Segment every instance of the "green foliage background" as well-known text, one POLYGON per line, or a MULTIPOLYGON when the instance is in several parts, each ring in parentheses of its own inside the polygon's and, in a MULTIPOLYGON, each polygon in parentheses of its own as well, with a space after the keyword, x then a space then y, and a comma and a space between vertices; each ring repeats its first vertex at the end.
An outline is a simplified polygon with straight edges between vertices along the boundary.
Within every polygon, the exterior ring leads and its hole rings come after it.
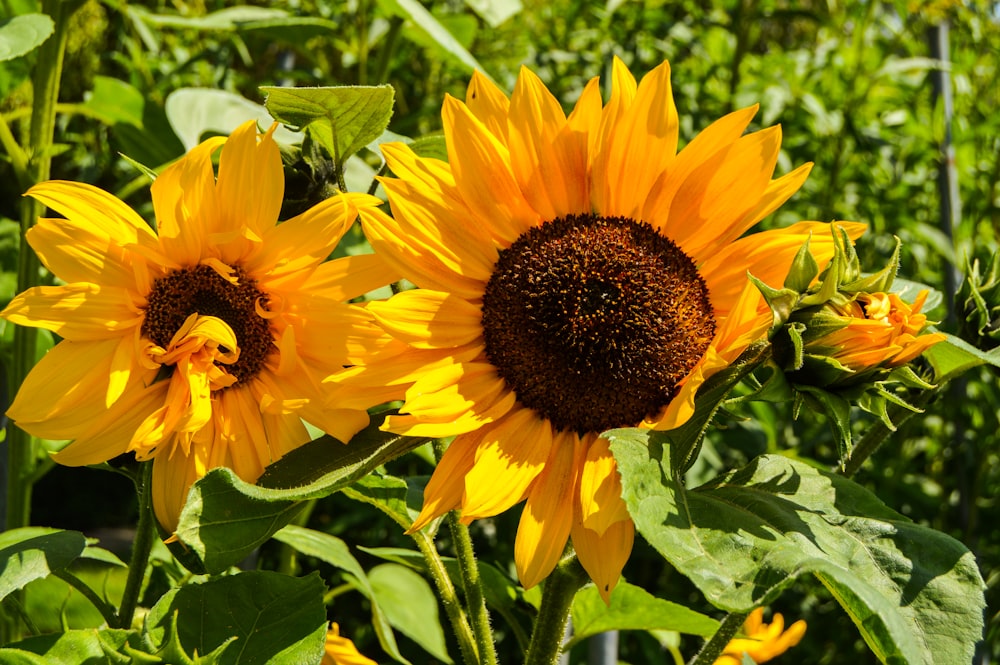
MULTIPOLYGON (((609 74, 612 54, 621 57, 637 77, 668 58, 684 141, 729 110, 757 103, 762 105, 752 129, 780 123, 784 137, 780 173, 809 160, 816 166, 802 190, 765 225, 780 225, 801 219, 865 221, 872 228, 857 247, 864 266, 876 269, 886 261, 897 235, 903 242, 901 277, 932 285, 946 296, 932 313, 944 330, 955 331, 947 295, 966 258, 995 251, 1000 225, 1000 7, 996 3, 725 0, 706 2, 547 0, 354 0, 347 2, 296 0, 248 9, 220 2, 86 1, 74 15, 62 91, 53 177, 84 181, 105 188, 149 215, 148 179, 128 159, 156 169, 182 154, 186 141, 222 129, 210 121, 244 103, 263 103, 260 87, 391 83, 396 93, 391 131, 414 139, 440 130, 440 104, 445 93, 461 97, 475 62, 509 92, 522 64, 534 69, 568 108, 590 78, 609 74), (930 58, 929 31, 942 22, 949 24, 954 117, 950 125, 961 205, 959 223, 952 230, 941 222, 938 176, 949 129, 931 78, 938 64, 930 58)), ((1000 397, 995 372, 984 368, 959 382, 922 417, 911 419, 856 477, 893 509, 960 540, 975 553, 988 587, 987 632, 979 662, 1000 659, 1000 440, 1000 397)), ((837 459, 836 442, 824 424, 792 419, 789 410, 756 404, 752 419, 729 421, 711 437, 691 475, 698 483, 764 452, 783 454, 829 468, 837 459)), ((55 469, 36 491, 33 523, 86 530, 129 525, 131 494, 126 481, 120 492, 98 471, 55 469), (66 505, 91 507, 74 515, 66 505)), ((811 624, 806 640, 782 662, 876 663, 845 614, 819 584, 801 580, 775 605, 789 621, 803 617, 811 624)), ((307 524, 365 547, 407 546, 398 526, 367 507, 336 494, 315 504, 307 524)), ((299 561, 303 573, 316 569, 336 590, 330 612, 366 654, 381 655, 362 593, 335 586, 342 573, 308 556, 299 561)), ((704 598, 639 540, 625 578, 655 594, 712 613, 704 598)), ((0 301, 7 302, 15 288, 19 188, 5 163, 0 165, 0 301)), ((0 63, 0 110, 16 132, 25 131, 30 109, 30 56, 0 63)), ((477 552, 508 574, 517 514, 506 514, 476 523, 477 552)), ((330 171, 301 161, 288 167, 288 199, 303 204, 328 194, 330 171)), ((656 633, 623 633, 620 657, 629 663, 665 662, 656 633)), ((497 617, 501 656, 517 653, 518 625, 497 617)), ((411 455, 393 464, 396 475, 428 474, 427 456, 411 455)), ((364 182, 381 164, 370 150, 349 184, 364 182)), ((399 648, 417 663, 428 657, 414 641, 402 635, 399 648)), ((37 10, 29 0, 8 0, 7 14, 37 10)), ((280 544, 269 543, 258 555, 264 566, 280 544)), ((366 570, 382 561, 355 550, 366 570)), ((574 647, 573 662, 585 660, 585 645, 574 647)), ((685 638, 684 651, 696 649, 695 638, 685 638)))

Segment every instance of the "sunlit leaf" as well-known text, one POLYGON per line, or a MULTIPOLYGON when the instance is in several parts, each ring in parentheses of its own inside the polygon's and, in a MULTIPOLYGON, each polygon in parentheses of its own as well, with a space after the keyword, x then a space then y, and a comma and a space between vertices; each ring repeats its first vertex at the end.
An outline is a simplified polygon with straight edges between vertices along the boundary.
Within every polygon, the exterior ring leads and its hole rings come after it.
POLYGON ((622 477, 623 495, 639 532, 675 568, 690 579, 715 606, 730 611, 745 611, 771 602, 799 575, 812 572, 831 592, 858 627, 869 646, 885 663, 971 662, 974 645, 982 633, 983 583, 972 554, 959 542, 942 533, 913 523, 885 506, 879 499, 853 481, 781 456, 771 455, 756 458, 747 466, 691 491, 686 489, 668 464, 669 452, 661 438, 638 429, 607 432, 622 477))
POLYGON ((54 32, 54 23, 48 15, 37 13, 30 13, 16 16, 0 21, 0 61, 4 61, 19 57, 36 49, 54 32))
POLYGON ((387 13, 410 20, 420 30, 424 32, 456 60, 464 65, 470 71, 475 70, 486 71, 459 41, 439 23, 435 17, 416 0, 378 0, 379 6, 387 13))
POLYGON ((107 629, 77 629, 64 632, 34 636, 0 649, 0 663, 7 665, 35 664, 46 665, 84 665, 109 663, 108 650, 118 654, 126 642, 130 631, 107 629))
POLYGON ((983 365, 989 365, 1000 368, 1000 347, 987 351, 981 350, 958 337, 945 333, 946 339, 925 351, 923 355, 931 364, 935 372, 934 383, 942 383, 971 369, 983 365))
POLYGON ((611 593, 609 605, 604 602, 596 586, 590 586, 577 593, 573 600, 572 611, 573 636, 569 646, 598 633, 614 630, 665 630, 710 637, 718 628, 718 621, 681 605, 658 598, 639 587, 626 583, 619 583, 611 593))
POLYGON ((386 128, 392 114, 394 91, 390 85, 372 86, 307 87, 291 88, 263 86, 259 89, 267 95, 265 103, 267 109, 278 121, 309 131, 315 140, 333 156, 338 168, 342 167, 347 158, 379 137, 386 128))

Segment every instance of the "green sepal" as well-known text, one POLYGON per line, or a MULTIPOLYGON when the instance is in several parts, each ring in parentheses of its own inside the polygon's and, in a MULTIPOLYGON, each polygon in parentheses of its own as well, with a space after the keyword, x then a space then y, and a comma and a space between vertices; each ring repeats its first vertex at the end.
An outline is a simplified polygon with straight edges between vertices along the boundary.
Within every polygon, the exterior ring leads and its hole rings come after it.
POLYGON ((852 448, 852 436, 850 422, 851 402, 841 395, 811 386, 798 386, 798 390, 804 401, 812 410, 821 412, 826 416, 830 424, 838 444, 838 453, 841 460, 845 460, 849 458, 852 448))
MULTIPOLYGON (((886 265, 881 271, 873 274, 858 277, 851 281, 841 285, 841 290, 850 293, 865 293, 888 292, 891 288, 899 268, 899 258, 901 243, 898 237, 894 237, 895 241, 894 251, 886 265)), ((856 271, 860 273, 859 266, 856 271)))
POLYGON ((996 250, 987 260, 984 271, 982 270, 979 258, 970 261, 967 257, 965 270, 966 276, 955 297, 959 310, 959 333, 962 338, 981 350, 990 350, 1000 345, 1000 250, 996 250))
POLYGON ((794 258, 791 267, 783 285, 785 289, 800 293, 806 292, 819 273, 819 266, 809 249, 811 234, 799 249, 794 258))
POLYGON ((769 286, 748 272, 748 278, 759 290, 772 312, 773 320, 771 328, 772 333, 780 328, 789 318, 796 307, 801 296, 799 292, 788 288, 776 289, 769 286))

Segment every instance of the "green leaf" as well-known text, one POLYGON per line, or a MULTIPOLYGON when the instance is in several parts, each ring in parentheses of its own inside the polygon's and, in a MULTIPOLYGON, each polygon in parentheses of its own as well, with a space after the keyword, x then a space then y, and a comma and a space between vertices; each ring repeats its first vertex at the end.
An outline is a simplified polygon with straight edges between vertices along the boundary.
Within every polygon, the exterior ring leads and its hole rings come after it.
POLYGON ((408 19, 421 31, 425 33, 451 56, 466 67, 469 71, 476 70, 485 71, 475 58, 460 44, 456 38, 435 19, 433 15, 416 0, 378 0, 379 7, 386 13, 408 19))
MULTIPOLYGON (((170 125, 187 151, 199 144, 205 135, 228 135, 241 124, 249 120, 256 120, 259 127, 268 128, 275 120, 263 106, 234 93, 223 90, 203 88, 181 88, 169 93, 165 103, 165 112, 170 125)), ((293 144, 301 142, 301 136, 280 126, 273 136, 278 143, 293 144)))
POLYGON ((239 23, 235 26, 238 32, 249 37, 254 37, 273 42, 283 42, 302 46, 306 40, 315 37, 329 36, 336 31, 338 27, 336 23, 319 17, 280 17, 266 20, 256 20, 239 23))
POLYGON ((7 61, 24 55, 36 49, 50 37, 54 31, 54 23, 48 15, 39 13, 24 14, 0 21, 0 61, 7 61))
POLYGON ((607 631, 618 630, 665 630, 708 637, 715 633, 719 625, 718 621, 681 605, 655 597, 641 588, 627 583, 621 583, 612 591, 609 605, 605 604, 596 587, 590 585, 577 593, 573 600, 572 613, 573 635, 566 649, 588 637, 607 631))
POLYGON ((40 527, 25 527, 0 533, 0 600, 34 580, 44 578, 54 571, 63 569, 79 557, 86 547, 86 539, 81 533, 40 527))
POLYGON ((983 582, 971 553, 958 540, 905 519, 853 481, 774 454, 757 458, 748 465, 694 490, 687 490, 667 462, 670 452, 643 430, 618 430, 607 434, 622 477, 623 495, 638 530, 663 557, 697 586, 711 603, 725 610, 742 612, 773 601, 799 574, 812 573, 822 581, 855 622, 869 646, 886 663, 969 663, 983 628, 983 582))
POLYGON ((494 28, 500 25, 516 14, 522 11, 523 6, 520 0, 464 0, 465 5, 472 9, 477 14, 489 25, 494 28))
POLYGON ((124 81, 106 76, 95 76, 93 89, 82 106, 88 114, 99 119, 102 123, 111 126, 121 123, 142 127, 145 102, 145 98, 141 92, 124 81))
POLYGON ((159 27, 189 29, 232 31, 246 23, 277 20, 288 17, 288 13, 281 9, 251 6, 236 6, 226 8, 201 16, 185 16, 165 14, 154 14, 141 7, 133 8, 135 15, 147 24, 159 27))
POLYGON ((375 506, 405 529, 409 528, 420 511, 422 499, 422 488, 417 486, 418 480, 414 478, 404 479, 390 476, 369 474, 348 487, 344 488, 343 493, 353 499, 375 506))
POLYGON ((398 662, 409 663, 399 651, 388 616, 380 604, 368 577, 343 540, 329 534, 293 525, 288 525, 274 535, 275 539, 287 544, 303 554, 317 558, 347 573, 356 588, 371 602, 373 626, 383 649, 398 662))
POLYGON ((390 85, 374 86, 356 86, 288 88, 264 86, 259 89, 267 95, 265 103, 267 110, 280 122, 308 130, 316 142, 323 146, 334 159, 337 168, 341 170, 346 159, 379 137, 387 127, 392 114, 394 91, 390 85))
POLYGON ((106 648, 111 647, 117 652, 125 645, 129 631, 123 630, 80 629, 31 637, 0 650, 0 663, 11 665, 22 663, 41 663, 49 665, 102 665, 119 662, 129 663, 129 659, 123 656, 116 660, 109 659, 106 648), (15 655, 15 650, 22 653, 15 655))
POLYGON ((380 607, 384 610, 390 624, 419 645, 438 661, 449 664, 453 662, 447 652, 444 633, 439 620, 437 598, 426 580, 408 567, 396 564, 381 564, 371 569, 368 574, 369 582, 380 607))
POLYGON ((378 428, 381 420, 374 417, 372 424, 356 436, 346 445, 328 436, 324 436, 293 451, 266 469, 256 485, 244 482, 229 468, 215 468, 193 485, 181 514, 176 532, 178 541, 171 545, 172 552, 194 572, 219 573, 238 563, 297 515, 302 500, 327 496, 352 483, 382 464, 423 444, 426 440, 380 432, 378 428))
POLYGON ((177 635, 185 653, 209 654, 234 638, 217 662, 246 664, 319 662, 323 653, 327 623, 323 602, 324 584, 317 573, 299 579, 268 571, 250 571, 215 579, 201 584, 189 584, 168 593, 149 611, 144 629, 149 641, 162 645, 169 637, 170 624, 176 614, 177 635))
POLYGON ((987 351, 983 351, 956 336, 945 333, 946 339, 926 350, 923 355, 930 363, 934 370, 934 383, 941 384, 973 368, 983 365, 990 365, 1000 368, 1000 347, 987 351))

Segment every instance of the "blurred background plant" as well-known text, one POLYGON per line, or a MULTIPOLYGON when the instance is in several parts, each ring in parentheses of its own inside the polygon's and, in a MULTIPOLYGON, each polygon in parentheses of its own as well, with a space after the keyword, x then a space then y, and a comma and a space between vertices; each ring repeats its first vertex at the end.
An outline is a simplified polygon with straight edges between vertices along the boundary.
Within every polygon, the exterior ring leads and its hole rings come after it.
MULTIPOLYGON (((783 137, 779 173, 810 160, 816 165, 802 190, 765 225, 783 225, 800 219, 864 221, 872 228, 856 247, 863 267, 883 266, 901 238, 901 276, 939 288, 928 316, 956 334, 969 305, 950 306, 966 264, 978 258, 987 283, 1000 225, 1000 4, 989 2, 715 0, 711 2, 547 0, 297 0, 252 7, 208 0, 74 2, 57 113, 51 177, 89 182, 110 191, 149 217, 148 175, 136 164, 157 170, 208 134, 229 132, 241 119, 263 113, 261 85, 302 86, 391 83, 396 93, 391 131, 403 137, 426 137, 439 130, 442 95, 463 96, 471 70, 480 67, 509 92, 521 64, 533 68, 558 98, 571 103, 589 78, 608 74, 612 55, 618 55, 638 75, 669 59, 683 142, 728 110, 760 103, 753 128, 780 123, 783 137), (948 165, 953 154, 953 187, 947 199, 948 165), (951 38, 944 54, 937 50, 943 36, 951 38)), ((854 478, 906 516, 957 538, 975 553, 988 586, 987 632, 977 663, 1000 661, 1000 523, 995 518, 1000 487, 1000 394, 995 369, 971 370, 928 407, 925 417, 910 419, 854 478)), ((824 423, 793 419, 789 408, 755 401, 752 420, 734 419, 710 437, 690 479, 699 483, 760 453, 781 453, 831 469, 838 463, 837 436, 824 423)), ((54 468, 39 477, 32 506, 32 523, 103 533, 135 521, 130 482, 94 470, 54 468)), ((818 582, 801 581, 774 606, 792 620, 805 618, 811 630, 789 658, 810 663, 876 662, 846 615, 818 582)), ((376 511, 337 494, 314 504, 307 525, 370 547, 408 546, 398 526, 376 511)), ((6 159, 0 165, 0 305, 15 293, 21 184, 6 159)), ((35 52, 0 62, 0 113, 22 145, 27 145, 35 52)), ((625 578, 655 594, 712 612, 691 584, 638 541, 625 578)), ((287 154, 287 199, 303 202, 323 198, 336 183, 332 168, 306 150, 287 154)), ((623 662, 664 662, 664 651, 691 653, 698 640, 654 631, 622 632, 618 651, 623 662)), ((367 601, 349 587, 337 587, 332 598, 342 630, 374 659, 381 653, 367 614, 347 610, 367 601)), ((517 512, 478 522, 474 534, 482 562, 509 562, 517 512)), ((420 616, 390 616, 401 633, 400 650, 416 663, 440 647, 419 636, 420 616)), ((502 663, 518 652, 524 626, 506 616, 495 620, 502 663)), ((348 165, 348 188, 365 190, 381 164, 374 150, 348 165)), ((52 579, 29 589, 28 606, 61 605, 69 592, 52 579)), ((428 474, 429 455, 411 455, 392 463, 396 476, 428 474)), ((417 583, 383 569, 378 593, 387 594, 417 583)), ((6 17, 39 10, 31 0, 4 0, 6 17)), ((340 573, 306 556, 297 564, 335 581, 340 573)), ((69 612, 80 627, 100 623, 94 612, 69 612)), ((2 334, 5 372, 11 357, 11 325, 2 334)), ((366 571, 384 562, 373 555, 356 552, 366 571)), ((530 610, 531 596, 513 600, 510 611, 530 610)), ((274 541, 260 551, 261 562, 279 556, 274 541)), ((365 251, 360 234, 339 251, 365 251)), ((853 425, 860 434, 872 417, 857 412, 853 425)), ((572 651, 573 663, 586 660, 584 645, 572 651)))

